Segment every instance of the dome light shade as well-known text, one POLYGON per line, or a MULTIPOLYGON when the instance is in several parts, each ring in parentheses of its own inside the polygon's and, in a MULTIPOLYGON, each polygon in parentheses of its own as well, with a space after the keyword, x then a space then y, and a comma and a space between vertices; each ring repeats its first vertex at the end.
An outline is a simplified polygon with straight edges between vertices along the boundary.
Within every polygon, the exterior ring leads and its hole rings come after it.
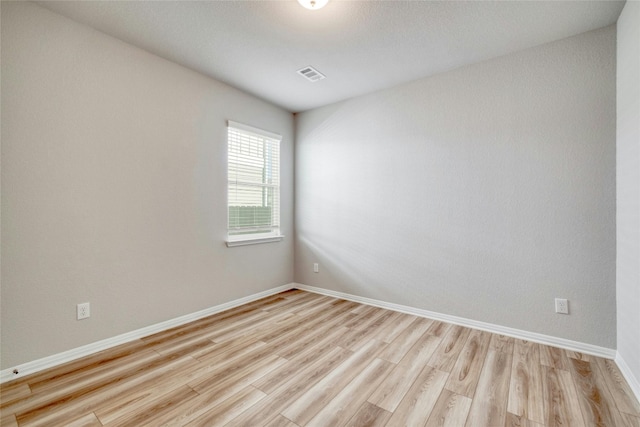
POLYGON ((302 6, 308 9, 312 10, 316 10, 321 8, 325 6, 328 2, 328 0, 297 0, 302 6))

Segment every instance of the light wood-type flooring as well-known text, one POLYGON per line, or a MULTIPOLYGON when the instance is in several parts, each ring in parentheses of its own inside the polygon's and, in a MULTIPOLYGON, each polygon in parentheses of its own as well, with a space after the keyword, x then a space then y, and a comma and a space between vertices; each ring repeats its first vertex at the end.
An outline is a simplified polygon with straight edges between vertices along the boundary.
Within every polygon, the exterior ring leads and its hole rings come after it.
POLYGON ((307 292, 291 290, 2 385, 1 426, 257 426, 280 427, 311 426, 479 426, 640 426, 640 407, 613 361, 307 292))

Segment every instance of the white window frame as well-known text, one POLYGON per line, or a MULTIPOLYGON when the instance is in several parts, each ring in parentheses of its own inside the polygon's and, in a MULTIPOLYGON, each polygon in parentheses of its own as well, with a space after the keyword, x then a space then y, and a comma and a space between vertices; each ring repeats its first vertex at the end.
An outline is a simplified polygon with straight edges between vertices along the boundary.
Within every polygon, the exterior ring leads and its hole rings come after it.
POLYGON ((280 144, 282 139, 280 135, 250 126, 229 120, 227 124, 227 177, 228 181, 227 188, 227 246, 230 247, 281 241, 284 237, 280 230, 280 144), (230 188, 243 184, 252 186, 271 190, 276 192, 274 209, 276 217, 271 219, 271 224, 264 227, 264 231, 252 233, 250 227, 232 227, 230 215, 231 206, 230 188), (232 175, 231 163, 238 161, 242 156, 234 154, 231 146, 232 142, 244 137, 255 139, 263 139, 264 150, 267 151, 267 145, 271 146, 270 150, 277 150, 277 157, 275 164, 270 163, 268 167, 278 169, 271 175, 276 184, 264 182, 260 183, 244 181, 238 178, 239 174, 232 175))

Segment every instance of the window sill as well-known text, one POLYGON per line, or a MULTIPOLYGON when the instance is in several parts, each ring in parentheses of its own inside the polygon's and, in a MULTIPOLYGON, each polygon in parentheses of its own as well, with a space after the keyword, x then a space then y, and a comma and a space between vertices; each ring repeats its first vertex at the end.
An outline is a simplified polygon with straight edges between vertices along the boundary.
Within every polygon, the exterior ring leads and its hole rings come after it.
POLYGON ((238 238, 228 239, 226 242, 227 247, 232 247, 250 245, 266 243, 278 242, 283 240, 284 236, 279 234, 278 236, 258 237, 253 236, 251 237, 238 238))

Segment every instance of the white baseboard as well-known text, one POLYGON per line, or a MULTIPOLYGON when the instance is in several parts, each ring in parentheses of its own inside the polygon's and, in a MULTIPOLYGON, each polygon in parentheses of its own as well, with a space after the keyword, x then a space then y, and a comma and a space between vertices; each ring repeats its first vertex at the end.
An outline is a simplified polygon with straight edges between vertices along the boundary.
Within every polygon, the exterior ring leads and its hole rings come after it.
POLYGON ((175 327, 254 301, 272 295, 295 288, 295 284, 287 284, 212 307, 200 311, 175 318, 133 331, 43 358, 0 371, 0 384, 38 372, 101 351, 175 327), (19 371, 16 375, 13 370, 19 371))
POLYGON ((370 305, 391 310, 446 322, 467 327, 486 331, 497 334, 534 342, 601 357, 612 359, 616 359, 616 350, 570 340, 498 325, 430 311, 368 298, 296 283, 294 286, 298 289, 370 305))
POLYGON ((616 354, 615 361, 630 387, 635 395, 636 399, 640 402, 640 383, 639 379, 635 377, 628 365, 618 351, 616 354))
POLYGON ((0 371, 0 384, 69 362, 88 355, 101 351, 178 326, 272 295, 291 289, 298 289, 396 311, 437 320, 525 340, 610 359, 614 359, 636 395, 640 401, 640 385, 622 358, 615 350, 556 337, 521 330, 440 313, 339 292, 296 283, 284 285, 196 312, 103 340, 0 371), (18 374, 14 374, 14 369, 18 370, 18 374))

